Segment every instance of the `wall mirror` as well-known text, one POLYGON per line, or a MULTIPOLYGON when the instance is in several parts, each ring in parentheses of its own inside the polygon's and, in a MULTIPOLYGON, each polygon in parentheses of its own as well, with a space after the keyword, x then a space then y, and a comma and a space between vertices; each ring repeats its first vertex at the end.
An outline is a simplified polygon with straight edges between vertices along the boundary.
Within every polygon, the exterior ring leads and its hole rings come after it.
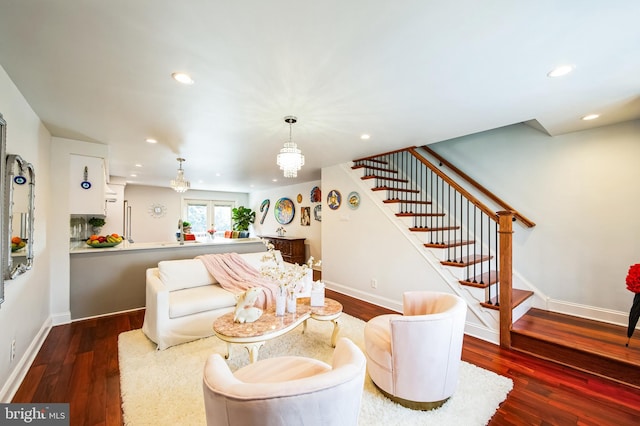
MULTIPOLYGON (((8 238, 5 233, 4 225, 5 211, 3 206, 0 210, 0 242, 0 253, 2 257, 2 261, 0 262, 3 272, 0 277, 0 306, 4 301, 4 276, 5 266, 6 252, 8 248, 4 243, 8 238)), ((5 160, 5 153, 6 143, 5 134, 6 124, 1 113, 0 115, 0 161, 5 160)), ((0 199, 5 200, 4 191, 4 173, 0 173, 0 199)))
POLYGON ((6 164, 4 176, 4 216, 3 220, 5 240, 4 244, 7 249, 4 259, 4 280, 13 279, 31 269, 33 263, 34 197, 35 176, 33 166, 18 155, 8 154, 6 158, 6 164))

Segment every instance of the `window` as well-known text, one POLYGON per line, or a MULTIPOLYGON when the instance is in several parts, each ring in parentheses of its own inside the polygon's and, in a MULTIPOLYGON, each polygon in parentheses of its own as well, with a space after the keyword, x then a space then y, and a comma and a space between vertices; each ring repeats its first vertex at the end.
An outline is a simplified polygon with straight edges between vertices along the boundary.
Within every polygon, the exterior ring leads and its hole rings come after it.
POLYGON ((232 210, 235 206, 235 201, 200 200, 190 199, 185 199, 184 202, 186 213, 185 218, 191 224, 192 232, 198 239, 208 237, 207 231, 214 228, 217 234, 224 234, 224 231, 232 230, 232 222, 231 218, 232 210))

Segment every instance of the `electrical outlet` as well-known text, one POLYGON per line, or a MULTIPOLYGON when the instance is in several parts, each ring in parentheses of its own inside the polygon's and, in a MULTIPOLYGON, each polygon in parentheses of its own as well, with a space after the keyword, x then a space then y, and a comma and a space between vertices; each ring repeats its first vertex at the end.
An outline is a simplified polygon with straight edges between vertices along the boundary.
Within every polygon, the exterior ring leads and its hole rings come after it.
POLYGON ((10 361, 12 361, 15 359, 16 353, 16 342, 14 338, 11 343, 11 348, 10 361))
POLYGON ((376 289, 377 287, 377 281, 376 279, 372 279, 371 282, 371 288, 372 288, 376 289))

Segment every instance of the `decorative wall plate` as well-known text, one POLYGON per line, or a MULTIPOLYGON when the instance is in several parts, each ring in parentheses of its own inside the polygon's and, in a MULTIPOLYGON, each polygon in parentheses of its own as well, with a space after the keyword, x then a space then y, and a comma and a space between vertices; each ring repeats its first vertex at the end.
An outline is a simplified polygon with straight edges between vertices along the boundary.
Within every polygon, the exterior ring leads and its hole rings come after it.
POLYGON ((351 209, 356 209, 359 207, 360 203, 360 197, 358 193, 354 191, 350 193, 349 194, 347 200, 348 204, 351 209))
POLYGON ((303 198, 302 195, 303 194, 298 194, 297 197, 297 202, 300 203, 301 203, 303 198))
POLYGON ((342 202, 341 195, 339 191, 337 190, 331 190, 328 195, 327 198, 327 203, 330 209, 335 210, 337 210, 340 206, 342 202))
POLYGON ((317 202, 321 202, 321 191, 319 187, 318 186, 314 186, 316 187, 313 187, 310 193, 310 202, 314 203, 317 202))
POLYGON ((295 215, 295 209, 293 201, 291 199, 283 197, 278 200, 275 204, 274 209, 274 214, 277 222, 281 224, 289 224, 293 219, 295 215))
POLYGON ((261 204, 260 208, 260 212, 263 212, 262 219, 261 217, 260 224, 263 224, 270 206, 270 201, 269 199, 265 199, 261 204))
POLYGON ((321 204, 319 204, 314 207, 314 219, 317 221, 321 222, 321 204))
POLYGON ((159 218, 163 217, 166 213, 167 209, 164 205, 158 203, 154 203, 149 207, 148 212, 151 216, 155 218, 159 218))

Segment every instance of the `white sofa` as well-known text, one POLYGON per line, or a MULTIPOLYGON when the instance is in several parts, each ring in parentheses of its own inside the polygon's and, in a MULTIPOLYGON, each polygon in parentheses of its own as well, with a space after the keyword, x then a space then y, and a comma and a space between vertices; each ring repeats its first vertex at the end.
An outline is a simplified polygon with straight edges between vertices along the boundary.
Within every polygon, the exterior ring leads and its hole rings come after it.
MULTIPOLYGON (((149 268, 146 272, 146 310, 142 330, 149 339, 156 343, 158 350, 163 350, 171 346, 195 340, 213 335, 212 323, 218 317, 233 310, 236 304, 236 297, 233 293, 222 288, 214 276, 210 275, 203 263, 198 259, 160 261, 157 268, 149 268)), ((262 260, 266 252, 239 254, 246 262, 258 270, 264 265, 262 260)), ((312 271, 310 268, 304 284, 310 286, 312 279, 312 271)), ((280 252, 276 251, 276 256, 282 260, 280 252)))

